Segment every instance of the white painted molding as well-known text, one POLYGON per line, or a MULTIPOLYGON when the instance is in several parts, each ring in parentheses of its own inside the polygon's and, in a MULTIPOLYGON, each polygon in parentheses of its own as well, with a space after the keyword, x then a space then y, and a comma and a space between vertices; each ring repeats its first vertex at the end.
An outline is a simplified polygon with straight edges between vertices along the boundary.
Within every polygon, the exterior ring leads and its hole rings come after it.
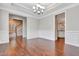
POLYGON ((77 44, 73 44, 69 42, 66 42, 64 43, 72 46, 79 47, 79 45, 77 44))
POLYGON ((66 31, 65 37, 66 35, 65 39, 65 43, 73 46, 79 47, 79 42, 78 44, 79 38, 79 31, 66 31))
POLYGON ((25 17, 31 17, 37 19, 39 18, 32 15, 25 13, 24 13, 20 11, 14 10, 5 6, 0 6, 0 9, 3 10, 7 11, 12 14, 19 15, 25 17))
POLYGON ((55 16, 55 14, 60 12, 63 11, 67 10, 67 9, 75 7, 79 5, 79 4, 75 4, 68 6, 57 10, 53 12, 48 14, 38 18, 41 19, 54 14, 55 16))
MULTIPOLYGON (((45 11, 45 12, 49 11, 49 10, 54 8, 62 4, 63 3, 53 3, 55 4, 51 3, 53 4, 48 5, 46 10, 45 11)), ((31 12, 32 12, 32 8, 29 8, 25 6, 22 4, 19 3, 15 3, 13 4, 21 7, 31 12)))
MULTIPOLYGON (((62 8, 55 11, 54 12, 52 11, 52 13, 49 13, 49 14, 44 15, 41 17, 41 16, 32 15, 27 13, 21 12, 21 11, 14 10, 10 8, 9 7, 7 8, 7 7, 5 8, 5 6, 0 6, 0 9, 8 11, 9 12, 17 15, 20 15, 25 17, 31 17, 36 19, 41 19, 45 17, 55 14, 60 11, 66 10, 70 8, 75 7, 75 6, 78 6, 79 4, 77 3, 77 4, 72 4, 72 5, 62 8)), ((27 10, 28 8, 26 8, 24 6, 17 4, 18 6, 20 6, 24 8, 27 10)), ((55 7, 51 7, 51 8, 50 7, 48 11, 50 11, 50 9, 55 8, 56 6, 55 7)), ((61 4, 58 4, 57 6, 61 5, 61 4)), ((1 5, 1 4, 0 5, 1 5)), ((63 5, 63 4, 62 4, 63 5)), ((29 11, 28 12, 29 12, 29 11)))
POLYGON ((62 4, 63 3, 54 3, 56 4, 52 4, 47 7, 48 9, 44 12, 51 11, 49 10, 53 9, 62 4))
POLYGON ((18 3, 14 3, 14 5, 17 5, 27 10, 27 9, 32 11, 32 9, 31 9, 27 7, 27 8, 23 5, 18 3))
POLYGON ((10 43, 9 42, 9 41, 1 41, 0 44, 10 43))

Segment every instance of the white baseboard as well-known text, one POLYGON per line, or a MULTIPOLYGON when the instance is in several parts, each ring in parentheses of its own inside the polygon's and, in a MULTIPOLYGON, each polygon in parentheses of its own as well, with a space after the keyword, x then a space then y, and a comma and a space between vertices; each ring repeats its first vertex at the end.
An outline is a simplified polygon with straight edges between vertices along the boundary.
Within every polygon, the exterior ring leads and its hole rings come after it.
POLYGON ((69 42, 65 42, 65 44, 71 45, 77 47, 79 47, 79 45, 77 44, 73 44, 69 42))
POLYGON ((9 41, 1 41, 0 44, 10 43, 9 42, 9 41))

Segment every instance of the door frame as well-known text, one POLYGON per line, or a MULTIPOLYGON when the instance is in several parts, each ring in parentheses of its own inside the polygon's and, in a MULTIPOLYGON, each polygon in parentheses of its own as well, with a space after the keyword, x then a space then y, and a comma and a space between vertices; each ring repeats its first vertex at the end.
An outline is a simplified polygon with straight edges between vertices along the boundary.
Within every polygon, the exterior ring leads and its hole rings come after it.
POLYGON ((53 14, 54 16, 54 36, 55 40, 57 40, 56 33, 56 26, 55 28, 56 24, 56 20, 55 19, 56 15, 63 13, 65 13, 65 41, 66 39, 66 11, 64 10, 60 10, 62 11, 57 11, 53 14))
MULTIPOLYGON (((20 20, 22 21, 22 38, 24 33, 23 32, 24 21, 23 20, 14 18, 11 18, 11 19, 15 19, 19 21, 20 20)), ((10 41, 10 33, 9 35, 9 43, 10 41)), ((17 37, 17 32, 16 35, 17 37)), ((10 17, 9 19, 10 20, 10 17)), ((9 23, 9 25, 10 25, 10 24, 9 23)), ((16 31, 17 31, 17 30, 16 29, 16 31)))

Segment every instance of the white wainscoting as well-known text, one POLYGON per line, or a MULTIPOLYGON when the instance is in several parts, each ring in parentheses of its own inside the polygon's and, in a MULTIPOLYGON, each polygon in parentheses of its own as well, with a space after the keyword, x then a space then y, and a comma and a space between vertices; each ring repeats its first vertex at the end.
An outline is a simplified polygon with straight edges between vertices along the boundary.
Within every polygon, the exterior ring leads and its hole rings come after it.
POLYGON ((78 47, 79 47, 79 31, 66 31, 65 38, 65 43, 68 44, 78 47))
POLYGON ((40 38, 44 38, 50 40, 55 40, 54 33, 55 32, 50 31, 46 31, 42 30, 41 32, 41 29, 38 33, 38 34, 40 38))
POLYGON ((37 38, 38 36, 38 31, 28 31, 27 34, 27 39, 37 38))
POLYGON ((0 44, 9 43, 9 35, 7 31, 0 31, 0 44))

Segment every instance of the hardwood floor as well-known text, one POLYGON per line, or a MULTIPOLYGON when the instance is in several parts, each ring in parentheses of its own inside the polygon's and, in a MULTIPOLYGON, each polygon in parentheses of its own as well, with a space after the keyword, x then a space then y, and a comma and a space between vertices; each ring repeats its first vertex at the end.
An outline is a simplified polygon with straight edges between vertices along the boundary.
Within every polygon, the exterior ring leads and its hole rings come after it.
POLYGON ((26 41, 24 40, 26 39, 23 39, 20 37, 19 36, 17 40, 11 40, 9 44, 1 44, 0 47, 0 55, 3 56, 76 56, 74 55, 79 56, 79 47, 75 47, 70 45, 64 44, 64 40, 62 39, 56 40, 55 42, 51 40, 48 40, 40 38, 30 39, 26 41))

